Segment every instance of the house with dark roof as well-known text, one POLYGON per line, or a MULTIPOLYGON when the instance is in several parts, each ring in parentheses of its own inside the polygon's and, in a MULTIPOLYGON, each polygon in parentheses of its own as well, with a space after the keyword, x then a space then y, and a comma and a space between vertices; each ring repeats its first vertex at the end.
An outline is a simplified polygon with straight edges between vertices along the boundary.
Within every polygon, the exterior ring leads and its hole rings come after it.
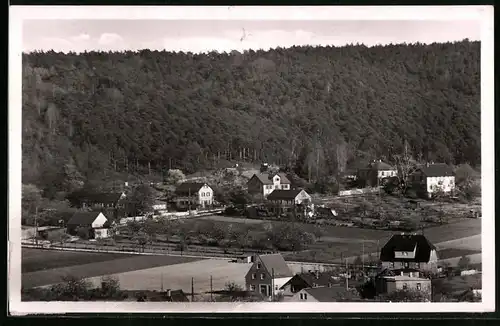
POLYGON ((433 193, 440 191, 447 193, 451 193, 455 188, 455 177, 453 169, 449 165, 441 163, 436 164, 430 163, 432 164, 427 164, 417 167, 410 177, 410 181, 413 187, 420 193, 428 197, 432 197, 433 193))
POLYGON ((72 200, 78 206, 84 208, 124 208, 123 200, 126 196, 126 194, 122 192, 123 193, 103 193, 85 194, 77 195, 77 197, 72 200))
POLYGON ((177 187, 175 191, 175 199, 174 199, 177 209, 188 209, 205 208, 213 205, 214 197, 213 193, 213 189, 206 183, 188 182, 184 182, 177 187))
POLYGON ((75 213, 67 223, 67 230, 69 234, 76 235, 78 228, 88 228, 89 232, 89 238, 99 239, 109 237, 109 222, 105 215, 101 212, 96 211, 90 212, 79 211, 75 213))
POLYGON ((275 190, 291 190, 291 182, 284 173, 269 174, 267 173, 260 173, 258 174, 254 174, 247 183, 248 191, 251 194, 260 194, 265 198, 272 192, 275 190))
POLYGON ((357 174, 357 179, 360 186, 377 186, 384 182, 384 178, 385 179, 397 176, 397 168, 386 163, 380 160, 374 160, 364 167, 358 169, 357 174))
POLYGON ((436 272, 437 270, 438 257, 436 248, 424 235, 418 234, 407 234, 403 233, 393 235, 387 243, 382 247, 380 255, 380 260, 382 264, 382 268, 393 269, 411 268, 428 272, 436 272))
POLYGON ((254 256, 253 263, 245 277, 247 291, 257 294, 263 295, 265 297, 271 297, 272 295, 276 295, 281 292, 280 288, 294 276, 281 254, 265 254, 263 255, 258 255, 254 256))
POLYGON ((305 288, 326 287, 332 287, 339 283, 341 279, 337 272, 325 271, 326 272, 314 271, 303 273, 299 273, 295 275, 287 282, 281 287, 282 293, 285 298, 285 301, 294 296, 298 292, 305 288))
POLYGON ((267 197, 267 201, 269 204, 271 209, 274 213, 279 215, 282 214, 292 213, 300 215, 305 214, 304 210, 306 210, 307 206, 311 201, 311 196, 305 191, 301 189, 291 189, 289 190, 273 190, 267 197), (301 205, 301 208, 298 206, 301 205))
POLYGON ((358 292, 355 288, 347 288, 345 284, 337 284, 331 287, 326 286, 307 288, 302 289, 293 295, 293 297, 286 301, 293 302, 350 302, 363 301, 360 296, 358 292))

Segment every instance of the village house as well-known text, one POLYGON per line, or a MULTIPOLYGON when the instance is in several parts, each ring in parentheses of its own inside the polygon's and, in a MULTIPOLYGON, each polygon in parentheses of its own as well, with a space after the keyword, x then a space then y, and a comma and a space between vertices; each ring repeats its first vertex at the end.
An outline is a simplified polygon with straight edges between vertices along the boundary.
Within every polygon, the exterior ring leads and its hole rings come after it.
POLYGON ((261 194, 264 198, 266 197, 275 190, 291 190, 291 183, 284 173, 271 174, 263 173, 259 174, 254 174, 247 183, 248 191, 251 194, 261 194))
POLYGON ((334 272, 329 272, 311 271, 304 273, 299 273, 295 275, 287 282, 280 288, 284 297, 284 300, 287 301, 297 293, 303 289, 307 288, 324 287, 332 287, 339 283, 340 277, 334 272))
POLYGON ((356 301, 362 301, 357 290, 353 288, 347 289, 345 284, 337 284, 329 287, 327 286, 314 287, 310 288, 305 288, 295 293, 287 302, 330 302, 347 301, 351 302, 356 301))
POLYGON ((176 197, 174 201, 175 201, 176 207, 180 209, 195 209, 199 207, 206 208, 213 205, 214 199, 213 190, 207 183, 186 182, 181 184, 176 188, 175 193, 176 197))
POLYGON ((311 197, 308 193, 301 189, 292 189, 290 190, 274 190, 267 196, 267 200, 270 206, 272 211, 276 214, 284 214, 293 212, 300 215, 307 215, 307 206, 311 201, 311 197), (302 210, 297 206, 302 205, 302 210))
POLYGON ((253 263, 245 277, 247 291, 257 294, 261 294, 265 297, 271 297, 272 295, 276 295, 281 292, 280 288, 293 277, 293 274, 286 263, 281 254, 266 254, 254 256, 253 263))
POLYGON ((79 206, 83 208, 123 208, 124 206, 123 199, 126 198, 126 194, 122 192, 123 193, 104 193, 88 194, 78 197, 79 206))
POLYGON ((438 257, 436 247, 431 243, 427 239, 424 235, 416 234, 402 234, 394 234, 387 243, 382 247, 380 255, 380 260, 382 264, 382 268, 393 269, 412 268, 422 271, 433 272, 437 272, 438 257))
POLYGON ((369 186, 374 187, 380 185, 384 179, 393 177, 397 176, 397 169, 394 167, 380 160, 370 162, 366 167, 358 169, 357 175, 357 179, 360 186, 369 186))
POLYGON ((427 278, 418 277, 406 275, 396 275, 392 276, 381 276, 376 279, 376 291, 377 295, 389 294, 398 290, 403 291, 407 290, 410 291, 419 291, 428 296, 428 299, 430 302, 432 293, 431 286, 431 280, 427 278))
POLYGON ((429 198, 438 191, 442 191, 444 193, 451 193, 455 188, 455 177, 452 168, 446 164, 427 164, 416 169, 410 176, 410 182, 416 191, 422 195, 426 196, 429 198))
POLYGON ((67 223, 67 230, 69 234, 74 235, 77 233, 78 228, 87 228, 89 231, 89 239, 100 239, 109 237, 109 225, 110 223, 104 214, 101 212, 93 211, 95 212, 85 212, 81 211, 75 213, 67 223))

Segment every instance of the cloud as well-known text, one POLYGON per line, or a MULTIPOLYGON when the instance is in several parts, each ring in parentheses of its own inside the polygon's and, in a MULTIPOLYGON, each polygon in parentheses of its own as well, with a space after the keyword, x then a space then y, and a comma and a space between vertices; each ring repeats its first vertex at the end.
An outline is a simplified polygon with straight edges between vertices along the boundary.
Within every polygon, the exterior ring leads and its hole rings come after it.
POLYGON ((98 43, 102 45, 111 45, 115 44, 120 43, 124 40, 123 39, 120 35, 113 33, 102 33, 100 37, 98 43))

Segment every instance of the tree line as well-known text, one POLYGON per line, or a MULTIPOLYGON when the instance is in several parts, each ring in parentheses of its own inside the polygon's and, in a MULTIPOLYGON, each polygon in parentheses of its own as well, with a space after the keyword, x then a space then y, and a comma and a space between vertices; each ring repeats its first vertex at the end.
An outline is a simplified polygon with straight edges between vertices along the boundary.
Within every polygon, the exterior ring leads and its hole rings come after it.
POLYGON ((60 53, 54 51, 23 53, 23 182, 41 187, 44 197, 55 198, 61 193, 70 192, 87 182, 106 179, 113 172, 143 174, 160 173, 169 168, 180 168, 187 173, 215 166, 222 161, 244 160, 292 165, 309 179, 317 179, 343 171, 359 159, 388 158, 404 150, 405 142, 416 158, 457 164, 468 163, 473 166, 480 164, 480 43, 465 40, 461 42, 437 44, 407 44, 367 47, 358 44, 341 47, 315 47, 307 46, 243 52, 196 54, 159 51, 60 53))

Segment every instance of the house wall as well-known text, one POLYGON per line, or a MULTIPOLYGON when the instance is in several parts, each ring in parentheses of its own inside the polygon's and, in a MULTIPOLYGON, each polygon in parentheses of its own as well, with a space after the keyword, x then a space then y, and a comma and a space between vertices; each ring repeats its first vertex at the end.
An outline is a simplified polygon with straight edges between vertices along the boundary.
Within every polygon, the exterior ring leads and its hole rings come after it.
POLYGON ((248 182, 247 184, 248 192, 254 194, 264 194, 264 186, 258 178, 254 175, 248 182))
POLYGON ((319 302, 319 301, 305 291, 303 290, 302 290, 298 292, 287 301, 289 302, 319 302))
POLYGON ((426 180, 426 187, 427 193, 431 194, 432 193, 436 191, 436 189, 442 189, 443 192, 447 193, 452 191, 455 187, 455 177, 453 176, 445 176, 441 177, 427 177, 426 180))
POLYGON ((271 285, 271 276, 264 267, 260 259, 261 258, 257 258, 255 262, 253 263, 245 277, 246 287, 247 291, 251 291, 256 293, 260 293, 259 285, 263 284, 269 286, 269 292, 271 285), (261 278, 261 274, 264 274, 264 279, 261 278), (252 278, 253 273, 255 276, 255 278, 252 278), (252 290, 251 286, 254 286, 254 289, 252 290), (260 264, 260 269, 258 265, 258 264, 260 264))
POLYGON ((283 292, 281 289, 282 286, 289 281, 292 277, 287 277, 283 278, 275 278, 273 281, 274 289, 274 293, 275 295, 279 293, 283 292))
POLYGON ((212 188, 207 185, 205 185, 199 190, 198 195, 198 203, 203 207, 211 206, 213 203, 213 192, 212 188))
POLYGON ((95 239, 101 239, 108 238, 109 236, 109 229, 105 228, 100 228, 102 229, 95 229, 94 231, 94 235, 95 239))
POLYGON ((295 203, 298 204, 300 204, 306 201, 310 201, 311 200, 311 196, 306 192, 303 189, 297 196, 295 199, 295 203))
POLYGON ((91 225, 93 229, 102 227, 107 220, 107 219, 101 212, 92 223, 91 225))
POLYGON ((405 288, 408 290, 421 291, 428 294, 430 300, 431 290, 431 279, 413 278, 407 278, 403 280, 400 280, 392 278, 380 278, 377 282, 377 295, 382 294, 388 294, 400 290, 404 290, 405 288), (418 288, 420 284, 420 289, 418 288))

